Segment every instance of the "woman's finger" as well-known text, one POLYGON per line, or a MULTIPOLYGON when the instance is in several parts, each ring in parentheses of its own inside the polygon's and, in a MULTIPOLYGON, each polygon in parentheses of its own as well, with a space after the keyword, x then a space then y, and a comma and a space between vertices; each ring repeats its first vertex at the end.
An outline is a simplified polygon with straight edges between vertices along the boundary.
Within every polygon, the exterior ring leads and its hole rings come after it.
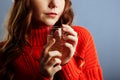
POLYGON ((75 47, 73 47, 73 45, 69 43, 66 42, 65 45, 70 51, 70 56, 74 54, 75 47))
POLYGON ((49 61, 48 65, 53 67, 53 68, 57 66, 57 65, 61 65, 61 61, 60 58, 53 58, 49 61))
POLYGON ((53 68, 53 72, 55 72, 55 73, 61 70, 62 69, 61 65, 57 65, 53 68))
POLYGON ((69 35, 65 37, 64 36, 64 40, 71 43, 72 45, 73 43, 73 46, 77 44, 78 40, 78 39, 79 38, 69 35))
POLYGON ((53 39, 52 37, 51 40, 50 39, 45 47, 45 53, 48 53, 49 49, 54 45, 55 41, 54 37, 53 39))
POLYGON ((68 33, 69 34, 77 37, 77 32, 73 31, 75 30, 70 27, 71 26, 66 25, 62 25, 63 27, 63 32, 64 30, 63 36, 64 34, 64 33, 68 33))
POLYGON ((42 62, 46 62, 46 65, 52 58, 57 57, 55 58, 59 58, 63 55, 58 51, 49 51, 45 58, 44 57, 44 61, 42 62))
POLYGON ((46 45, 44 47, 42 51, 41 58, 40 56, 40 61, 42 64, 45 60, 46 59, 47 61, 46 57, 47 59, 47 55, 48 53, 50 48, 54 45, 55 41, 56 40, 52 38, 52 39, 48 41, 46 45))

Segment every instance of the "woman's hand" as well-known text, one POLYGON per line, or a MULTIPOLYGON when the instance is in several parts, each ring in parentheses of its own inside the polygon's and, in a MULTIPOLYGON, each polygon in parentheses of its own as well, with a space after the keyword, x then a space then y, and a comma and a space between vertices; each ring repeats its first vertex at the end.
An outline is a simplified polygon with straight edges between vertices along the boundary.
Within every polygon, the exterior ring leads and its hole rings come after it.
POLYGON ((40 60, 40 73, 47 77, 51 78, 51 80, 53 79, 54 74, 60 70, 61 70, 61 62, 60 57, 62 56, 60 52, 56 50, 50 50, 53 45, 54 45, 55 41, 56 40, 52 38, 48 40, 47 39, 47 44, 44 48, 42 52, 42 54, 40 60))
POLYGON ((42 55, 40 59, 40 73, 46 76, 51 78, 52 79, 55 73, 59 71, 60 69, 61 71, 61 65, 63 65, 69 62, 70 60, 73 56, 75 52, 77 43, 78 42, 78 38, 77 34, 71 27, 67 25, 64 25, 62 26, 63 30, 63 35, 62 37, 63 41, 62 43, 60 39, 55 39, 58 38, 57 36, 53 38, 52 37, 48 37, 47 44, 44 48, 42 52, 42 55))
POLYGON ((78 36, 77 32, 76 32, 72 29, 73 28, 68 25, 62 25, 63 31, 63 39, 65 40, 65 44, 63 45, 65 45, 62 50, 62 58, 61 56, 62 63, 61 64, 63 65, 67 63, 73 56, 75 52, 78 41, 78 36))

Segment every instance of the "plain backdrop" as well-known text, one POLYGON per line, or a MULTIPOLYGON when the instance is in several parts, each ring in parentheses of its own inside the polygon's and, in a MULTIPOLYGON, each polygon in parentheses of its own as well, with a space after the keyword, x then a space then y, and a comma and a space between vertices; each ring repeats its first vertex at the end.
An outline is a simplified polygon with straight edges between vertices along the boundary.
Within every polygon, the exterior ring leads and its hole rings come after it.
MULTIPOLYGON (((104 79, 107 80, 120 80, 120 45, 120 10, 120 0, 72 0, 73 4, 73 9, 75 13, 75 17, 74 22, 75 25, 81 25, 88 29, 91 33, 93 36, 97 50, 100 63, 102 67, 103 71, 104 79)), ((3 30, 2 28, 4 19, 7 14, 7 13, 10 8, 11 3, 12 5, 12 0, 0 0, 0 37, 1 37, 3 30)))

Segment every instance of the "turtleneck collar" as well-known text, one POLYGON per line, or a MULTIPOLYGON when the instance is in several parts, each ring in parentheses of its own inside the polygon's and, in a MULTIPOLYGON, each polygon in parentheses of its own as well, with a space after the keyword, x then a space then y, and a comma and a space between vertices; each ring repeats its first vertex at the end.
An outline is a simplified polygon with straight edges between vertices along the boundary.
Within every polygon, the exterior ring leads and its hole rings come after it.
POLYGON ((42 26, 44 27, 34 28, 33 27, 32 32, 30 42, 31 46, 42 46, 46 44, 47 40, 47 36, 50 30, 51 26, 42 26))

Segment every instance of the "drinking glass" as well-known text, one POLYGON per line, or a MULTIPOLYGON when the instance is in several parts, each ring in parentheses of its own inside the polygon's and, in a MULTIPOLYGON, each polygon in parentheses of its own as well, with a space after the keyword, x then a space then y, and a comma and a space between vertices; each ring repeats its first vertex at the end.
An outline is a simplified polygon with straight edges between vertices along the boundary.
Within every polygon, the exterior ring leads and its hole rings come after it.
POLYGON ((67 62, 68 60, 68 58, 70 54, 69 55, 70 52, 68 48, 68 47, 65 46, 65 42, 67 42, 65 39, 66 35, 67 36, 63 30, 62 27, 56 26, 52 26, 54 27, 49 27, 49 32, 48 37, 49 39, 47 40, 50 40, 54 38, 55 40, 55 42, 50 49, 50 51, 56 51, 56 50, 60 52, 62 55, 62 57, 60 58, 62 61, 61 65, 62 64, 63 64, 67 62))
POLYGON ((63 37, 63 32, 62 27, 56 26, 52 26, 54 27, 49 27, 48 39, 49 38, 54 38, 55 40, 55 44, 57 44, 57 46, 61 46, 64 45, 65 40, 63 39, 64 35, 63 37))

